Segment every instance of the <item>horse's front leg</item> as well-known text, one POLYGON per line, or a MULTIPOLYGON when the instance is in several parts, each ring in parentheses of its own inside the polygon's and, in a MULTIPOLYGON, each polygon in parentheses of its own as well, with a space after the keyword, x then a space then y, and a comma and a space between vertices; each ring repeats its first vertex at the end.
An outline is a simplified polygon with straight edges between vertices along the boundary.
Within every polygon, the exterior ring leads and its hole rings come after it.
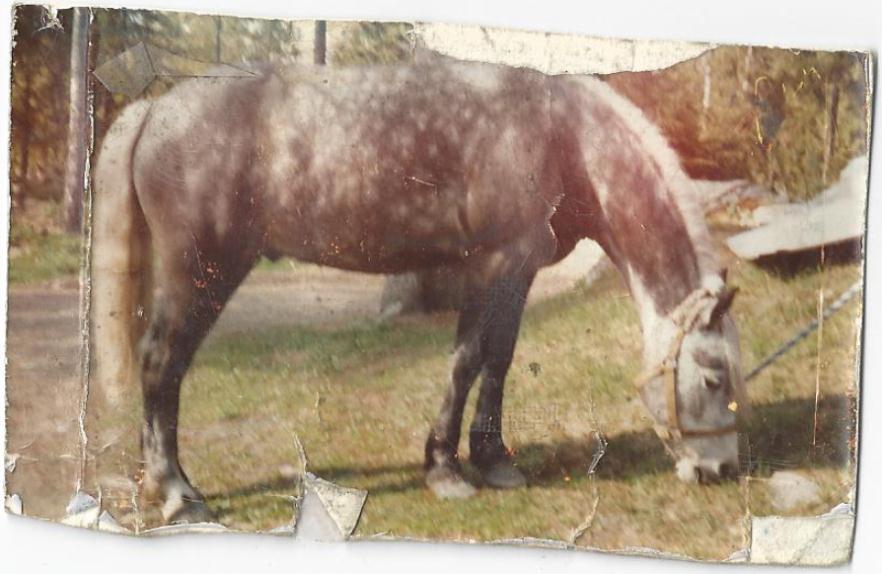
POLYGON ((502 405, 505 379, 511 363, 527 295, 536 273, 522 273, 504 278, 495 284, 489 293, 487 318, 483 334, 483 359, 481 384, 476 409, 469 436, 470 460, 480 471, 485 484, 495 488, 514 488, 522 486, 526 483, 525 477, 515 466, 502 437, 502 405))
POLYGON ((464 408, 469 391, 478 375, 483 375, 477 410, 470 434, 470 456, 488 485, 499 488, 521 487, 525 482, 523 475, 514 467, 502 439, 501 411, 504 379, 511 362, 526 298, 535 273, 522 270, 515 274, 508 274, 485 285, 479 282, 468 281, 457 332, 457 344, 449 387, 440 412, 426 444, 427 483, 434 493, 441 498, 466 497, 474 493, 474 488, 461 477, 458 450, 464 408))
POLYGON ((501 488, 516 487, 525 484, 525 478, 514 466, 502 439, 502 401, 504 380, 510 365, 528 292, 538 269, 550 260, 556 249, 556 239, 546 222, 503 250, 484 258, 475 260, 468 272, 465 294, 457 332, 457 349, 449 388, 438 418, 433 426, 426 448, 427 482, 436 495, 443 497, 471 495, 475 491, 459 474, 458 445, 464 408, 469 390, 478 374, 484 373, 475 419, 470 432, 471 461, 479 468, 487 485, 501 488))

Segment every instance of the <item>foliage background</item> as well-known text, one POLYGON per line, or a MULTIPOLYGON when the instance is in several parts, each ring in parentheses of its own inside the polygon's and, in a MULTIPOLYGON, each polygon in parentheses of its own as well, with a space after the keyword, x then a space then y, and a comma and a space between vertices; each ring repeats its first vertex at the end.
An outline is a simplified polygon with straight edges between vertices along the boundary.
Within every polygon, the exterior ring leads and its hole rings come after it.
POLYGON ((687 172, 695 178, 716 180, 745 179, 765 186, 792 200, 804 200, 812 197, 832 183, 851 158, 866 152, 867 98, 866 56, 857 53, 804 51, 724 45, 700 57, 657 72, 625 73, 610 76, 607 81, 633 101, 660 127, 680 156, 687 172))
MULTIPOLYGON (((679 153, 687 171, 694 177, 713 180, 746 179, 766 186, 795 201, 811 197, 832 182, 851 157, 866 152, 866 60, 862 54, 843 52, 816 52, 731 46, 718 48, 699 58, 660 71, 615 74, 606 79, 634 102, 659 126, 679 153)), ((15 10, 15 46, 13 50, 11 188, 14 209, 12 245, 19 248, 35 236, 60 230, 64 160, 66 156, 70 38, 64 31, 70 26, 71 10, 61 10, 55 23, 43 7, 18 5, 15 10)), ((141 41, 196 61, 237 64, 304 61, 304 46, 311 51, 311 38, 304 38, 304 28, 292 22, 153 11, 95 9, 89 62, 92 69, 141 41)), ((409 60, 413 52, 409 24, 365 22, 359 23, 332 23, 329 27, 329 65, 383 64, 409 60)), ((110 94, 100 83, 93 81, 96 145, 119 110, 130 100, 127 96, 110 94)), ((145 96, 154 97, 169 89, 178 79, 158 78, 147 88, 145 96)))
MULTIPOLYGON (((853 52, 825 52, 742 46, 722 46, 694 59, 659 71, 613 74, 604 78, 633 102, 659 127, 679 154, 687 172, 696 179, 720 180, 743 179, 765 186, 793 202, 811 198, 833 182, 851 158, 867 152, 867 55, 853 52)), ((411 59, 410 25, 393 23, 360 23, 348 29, 332 61, 338 65, 389 63, 411 59)))

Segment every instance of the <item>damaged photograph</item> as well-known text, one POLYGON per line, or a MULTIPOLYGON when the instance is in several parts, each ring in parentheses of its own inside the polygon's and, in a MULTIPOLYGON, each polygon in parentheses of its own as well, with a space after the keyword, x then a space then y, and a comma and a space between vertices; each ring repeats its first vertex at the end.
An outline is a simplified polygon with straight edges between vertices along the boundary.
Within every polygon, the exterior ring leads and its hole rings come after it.
POLYGON ((865 219, 874 61, 871 53, 602 38, 422 22, 290 21, 156 11, 17 5, 13 17, 5 474, 7 512, 122 535, 232 531, 269 533, 311 540, 403 539, 463 543, 499 543, 741 563, 836 564, 849 561, 856 513, 865 219))

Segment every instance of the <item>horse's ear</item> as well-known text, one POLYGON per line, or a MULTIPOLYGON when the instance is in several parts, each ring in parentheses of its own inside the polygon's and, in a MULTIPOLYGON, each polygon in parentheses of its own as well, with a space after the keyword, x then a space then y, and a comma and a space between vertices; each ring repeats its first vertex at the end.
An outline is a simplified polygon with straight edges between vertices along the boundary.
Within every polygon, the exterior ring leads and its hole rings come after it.
POLYGON ((720 322, 725 314, 730 308, 734 299, 734 298, 738 291, 738 287, 725 287, 718 298, 716 303, 710 314, 708 322, 708 327, 714 327, 719 326, 720 322))

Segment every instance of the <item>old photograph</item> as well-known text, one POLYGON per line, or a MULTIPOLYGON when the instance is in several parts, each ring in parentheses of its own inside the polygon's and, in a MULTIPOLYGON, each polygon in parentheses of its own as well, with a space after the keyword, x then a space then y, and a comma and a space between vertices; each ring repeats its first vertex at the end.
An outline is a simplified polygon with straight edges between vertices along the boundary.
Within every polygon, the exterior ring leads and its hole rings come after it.
POLYGON ((437 23, 257 19, 146 10, 17 5, 13 17, 5 499, 7 512, 125 535, 242 530, 321 540, 397 539, 518 544, 729 562, 831 564, 849 560, 855 521, 865 233, 874 60, 871 53, 599 38, 437 23))

